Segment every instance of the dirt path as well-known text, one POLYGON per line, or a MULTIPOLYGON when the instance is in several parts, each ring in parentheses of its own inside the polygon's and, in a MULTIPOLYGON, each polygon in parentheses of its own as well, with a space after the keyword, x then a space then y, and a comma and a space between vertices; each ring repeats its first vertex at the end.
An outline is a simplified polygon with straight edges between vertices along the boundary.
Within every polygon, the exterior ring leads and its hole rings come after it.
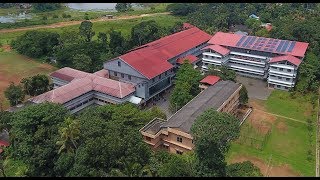
MULTIPOLYGON (((14 32, 31 30, 49 28, 56 28, 81 24, 82 21, 68 21, 64 22, 61 22, 48 25, 43 25, 28 27, 12 29, 4 29, 0 30, 0 33, 7 33, 14 32)), ((89 21, 93 22, 110 21, 128 19, 132 19, 146 17, 159 15, 164 14, 170 14, 169 12, 165 12, 163 13, 158 13, 146 14, 136 15, 126 16, 114 17, 113 19, 109 19, 105 17, 100 18, 91 20, 89 21)))
POLYGON ((266 177, 293 177, 300 176, 300 175, 292 170, 289 165, 285 164, 286 165, 274 166, 270 165, 270 163, 264 161, 258 158, 249 156, 235 156, 231 161, 231 163, 236 163, 240 162, 249 161, 251 162, 260 169, 261 173, 266 177))
POLYGON ((308 123, 306 122, 292 118, 280 115, 267 112, 256 108, 253 110, 256 110, 267 114, 279 117, 294 121, 306 124, 308 123))

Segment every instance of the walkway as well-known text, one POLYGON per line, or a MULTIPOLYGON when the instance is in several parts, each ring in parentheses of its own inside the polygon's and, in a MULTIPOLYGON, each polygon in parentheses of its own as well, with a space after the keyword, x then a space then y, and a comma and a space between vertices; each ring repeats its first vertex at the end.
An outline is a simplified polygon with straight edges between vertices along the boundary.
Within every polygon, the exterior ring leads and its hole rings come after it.
MULTIPOLYGON (((37 26, 27 27, 12 29, 4 29, 0 30, 0 33, 6 33, 22 31, 32 30, 39 29, 52 28, 56 28, 80 24, 84 21, 68 21, 64 22, 61 22, 48 25, 41 25, 37 26)), ((132 19, 146 17, 159 15, 170 14, 169 12, 166 12, 162 13, 156 13, 146 14, 136 15, 126 16, 114 17, 113 19, 109 19, 106 17, 90 20, 92 22, 111 21, 117 20, 132 19)))
POLYGON ((254 110, 260 111, 267 114, 279 117, 294 121, 306 124, 308 123, 297 119, 296 119, 284 116, 272 113, 267 112, 259 109, 254 108, 254 110))

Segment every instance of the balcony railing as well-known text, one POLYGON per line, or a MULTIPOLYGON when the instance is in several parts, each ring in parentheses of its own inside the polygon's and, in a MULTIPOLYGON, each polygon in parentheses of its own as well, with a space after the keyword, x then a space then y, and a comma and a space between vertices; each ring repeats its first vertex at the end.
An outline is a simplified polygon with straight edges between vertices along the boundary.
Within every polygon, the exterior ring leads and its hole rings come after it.
POLYGON ((256 55, 244 53, 237 52, 231 51, 230 54, 242 56, 250 57, 260 59, 266 60, 267 58, 268 57, 256 55))
POLYGON ((240 63, 242 63, 248 65, 260 67, 265 67, 265 63, 261 62, 257 62, 248 60, 241 59, 239 58, 231 57, 229 61, 240 63))
POLYGON ((269 84, 270 82, 273 83, 271 82, 281 84, 283 85, 284 83, 284 85, 293 86, 295 83, 293 80, 289 81, 277 79, 271 78, 269 76, 268 80, 269 84))
POLYGON ((265 71, 261 68, 257 68, 250 66, 248 66, 237 64, 230 62, 228 63, 229 67, 243 70, 247 70, 247 71, 260 73, 264 74, 265 71))
POLYGON ((281 64, 276 64, 272 63, 271 62, 270 67, 274 67, 286 69, 294 70, 295 68, 293 66, 281 64))
POLYGON ((222 56, 216 53, 206 52, 204 52, 203 55, 206 55, 215 57, 222 58, 222 56))
POLYGON ((270 67, 269 69, 269 74, 277 76, 286 77, 296 77, 296 72, 290 72, 292 73, 280 71, 271 69, 270 67))

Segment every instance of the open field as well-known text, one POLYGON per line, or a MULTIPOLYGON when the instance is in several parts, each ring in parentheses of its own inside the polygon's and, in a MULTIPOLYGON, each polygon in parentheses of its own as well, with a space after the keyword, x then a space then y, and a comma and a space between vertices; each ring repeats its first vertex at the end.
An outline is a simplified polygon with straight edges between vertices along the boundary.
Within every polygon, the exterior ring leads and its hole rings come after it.
POLYGON ((227 161, 231 163, 249 160, 259 167, 264 176, 314 176, 315 158, 316 112, 317 107, 313 108, 310 102, 311 95, 297 95, 293 100, 288 92, 274 90, 271 95, 266 101, 262 100, 250 99, 249 104, 255 108, 244 124, 242 125, 239 139, 233 142, 227 155, 227 161), (312 119, 312 129, 308 130, 307 118, 312 119))
POLYGON ((2 50, 2 52, 0 52, 0 102, 2 103, 4 109, 7 109, 9 107, 9 103, 4 96, 4 90, 9 86, 10 82, 19 83, 22 78, 32 76, 38 74, 48 74, 53 71, 58 69, 48 64, 38 62, 30 58, 25 57, 18 54, 13 51, 7 50, 2 50))
POLYGON ((100 18, 108 14, 114 15, 115 17, 122 16, 137 15, 153 13, 157 13, 166 12, 166 8, 169 3, 153 3, 152 8, 151 6, 147 6, 141 9, 134 9, 134 11, 122 12, 116 12, 94 11, 84 11, 74 10, 67 7, 63 7, 62 9, 46 12, 39 12, 35 13, 30 9, 24 10, 16 8, 10 8, 6 9, 4 8, 0 8, 0 16, 6 15, 10 13, 11 14, 18 14, 26 11, 33 18, 25 20, 21 20, 14 24, 6 23, 0 24, 0 29, 9 28, 26 27, 38 25, 46 25, 60 22, 71 21, 81 21, 87 19, 91 19, 89 20, 100 18), (64 17, 63 18, 62 14, 69 15, 64 17))
MULTIPOLYGON (((137 24, 143 21, 153 20, 157 22, 160 26, 164 27, 168 27, 173 26, 176 22, 181 21, 181 19, 177 17, 170 15, 164 14, 159 15, 142 17, 138 17, 133 19, 116 19, 109 21, 104 21, 94 22, 93 25, 93 29, 97 35, 100 32, 107 32, 112 28, 118 31, 121 31, 124 36, 129 37, 131 30, 132 27, 137 24)), ((0 43, 4 44, 8 44, 14 39, 18 36, 26 32, 27 31, 21 31, 17 32, 14 32, 0 33, 0 43)), ((55 27, 47 29, 39 29, 39 31, 46 31, 61 32, 65 30, 73 30, 78 31, 79 25, 80 24, 75 24, 77 25, 73 25, 64 27, 55 27)), ((94 36, 94 39, 98 37, 94 36)))

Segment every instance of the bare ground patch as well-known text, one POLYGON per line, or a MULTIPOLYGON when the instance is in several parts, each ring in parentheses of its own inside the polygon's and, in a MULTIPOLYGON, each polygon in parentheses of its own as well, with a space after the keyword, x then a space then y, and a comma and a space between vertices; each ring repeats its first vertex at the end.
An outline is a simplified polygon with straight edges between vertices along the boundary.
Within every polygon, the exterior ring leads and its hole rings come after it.
POLYGON ((231 163, 236 163, 240 162, 249 161, 251 162, 260 169, 261 173, 266 177, 293 177, 300 176, 300 175, 292 170, 290 166, 286 164, 278 166, 274 166, 270 165, 268 167, 268 163, 267 163, 260 159, 255 157, 241 155, 240 157, 240 155, 235 157, 231 160, 231 163))
POLYGON ((287 132, 288 128, 286 124, 287 123, 285 123, 282 121, 278 123, 276 127, 277 127, 278 130, 282 133, 283 133, 287 132))

